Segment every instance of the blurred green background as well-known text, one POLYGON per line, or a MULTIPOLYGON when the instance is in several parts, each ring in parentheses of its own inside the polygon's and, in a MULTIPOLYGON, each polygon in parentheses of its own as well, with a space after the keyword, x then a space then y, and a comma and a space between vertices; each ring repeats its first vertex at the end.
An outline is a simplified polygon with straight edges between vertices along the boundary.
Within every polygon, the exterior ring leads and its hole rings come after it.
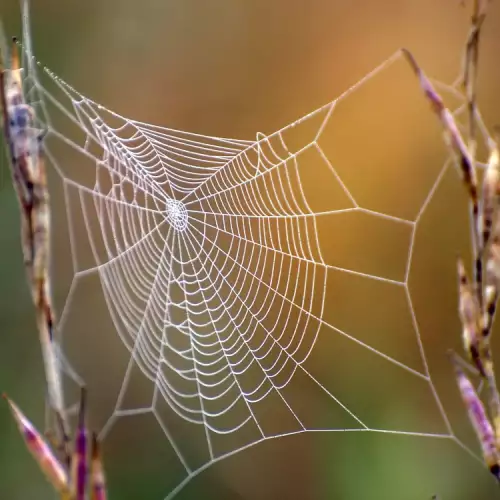
MULTIPOLYGON (((404 45, 412 50, 428 75, 450 84, 459 74, 463 44, 469 28, 470 3, 405 0, 371 1, 229 0, 142 0, 32 1, 32 35, 36 57, 84 94, 127 117, 203 134, 250 139, 258 132, 271 133, 336 97, 404 45)), ((457 174, 448 168, 419 221, 414 241, 406 227, 371 217, 332 216, 319 219, 318 230, 323 254, 327 263, 402 281, 410 245, 414 250, 408 286, 429 370, 443 407, 441 412, 427 383, 329 330, 323 330, 305 367, 368 426, 380 429, 446 434, 445 413, 459 441, 477 450, 445 354, 448 348, 460 349, 460 329, 456 311, 456 257, 468 255, 467 205, 457 174)), ((444 500, 491 499, 499 492, 483 467, 453 440, 377 433, 308 433, 261 443, 205 470, 177 495, 179 499, 259 499, 424 500, 436 492, 444 500)), ((431 114, 407 65, 400 59, 337 104, 320 145, 354 197, 366 208, 414 220, 446 161, 439 125, 431 114)), ((4 160, 0 196, 1 231, 0 300, 1 341, 0 384, 40 428, 44 419, 44 375, 20 250, 17 205, 4 160)), ((414 369, 424 370, 405 289, 333 272, 329 273, 324 320, 414 369)), ((79 282, 65 326, 65 346, 72 363, 89 385, 91 425, 99 430, 111 415, 128 358, 112 326, 96 277, 79 282)), ((104 442, 111 500, 161 499, 184 477, 167 439, 152 416, 120 418, 104 442)), ((23 447, 6 407, 0 410, 0 499, 46 500, 55 497, 23 447)), ((500 68, 498 64, 500 5, 493 1, 481 44, 479 105, 488 126, 499 122, 500 68)), ((311 428, 351 427, 343 412, 305 380, 291 383, 290 401, 311 428)), ((51 185, 54 208, 54 294, 60 312, 72 279, 61 187, 52 172, 51 185)), ((304 160, 302 172, 307 197, 320 209, 339 208, 337 183, 321 162, 304 160)), ((198 432, 172 422, 171 433, 196 461, 202 454, 198 432)), ((20 12, 16 0, 2 0, 0 13, 9 36, 20 33, 20 12)), ((129 404, 146 405, 149 384, 137 376, 129 404)), ((264 417, 278 431, 285 422, 271 404, 264 417)), ((245 442, 225 440, 226 449, 237 448, 245 442)), ((455 107, 459 101, 445 91, 448 104, 455 107)), ((72 164, 65 173, 80 168, 72 164)))

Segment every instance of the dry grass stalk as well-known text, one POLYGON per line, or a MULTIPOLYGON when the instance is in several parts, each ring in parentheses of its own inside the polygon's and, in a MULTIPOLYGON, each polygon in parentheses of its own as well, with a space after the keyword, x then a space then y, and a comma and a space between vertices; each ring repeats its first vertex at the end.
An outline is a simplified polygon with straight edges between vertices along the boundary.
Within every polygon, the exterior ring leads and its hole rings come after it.
POLYGON ((72 455, 69 449, 69 427, 66 419, 62 385, 53 339, 55 322, 51 296, 49 265, 50 251, 50 200, 46 177, 42 143, 45 132, 35 128, 35 111, 25 100, 23 93, 22 71, 20 67, 16 43, 14 39, 10 61, 10 69, 4 69, 0 52, 0 102, 2 110, 4 137, 10 153, 11 173, 21 212, 21 240, 25 266, 35 311, 45 368, 50 405, 55 415, 62 458, 61 462, 47 443, 15 404, 6 397, 15 420, 28 448, 49 481, 63 500, 106 500, 105 480, 97 437, 93 436, 92 451, 88 451, 88 439, 85 421, 85 392, 83 388, 80 405, 79 422, 75 435, 72 455))
POLYGON ((440 119, 444 129, 445 140, 450 147, 458 165, 469 197, 473 257, 474 279, 470 283, 462 259, 458 264, 459 288, 459 314, 462 325, 465 352, 488 388, 488 415, 474 387, 460 368, 459 357, 452 355, 459 389, 481 447, 485 463, 496 479, 500 481, 500 397, 498 392, 490 343, 490 337, 499 295, 500 275, 500 172, 498 147, 496 141, 489 139, 490 154, 480 194, 478 187, 476 168, 477 93, 476 89, 480 34, 486 17, 489 0, 474 0, 470 29, 466 44, 462 84, 466 94, 468 114, 467 142, 463 138, 451 113, 445 106, 442 99, 423 72, 410 52, 402 50, 419 79, 421 87, 435 112, 440 119))
POLYGON ((44 132, 34 127, 35 115, 33 108, 26 103, 23 93, 22 76, 15 40, 12 46, 11 65, 10 70, 4 69, 0 59, 0 102, 2 110, 4 135, 10 154, 10 164, 12 177, 20 208, 21 228, 21 241, 25 267, 36 314, 36 319, 44 362, 50 406, 60 415, 64 433, 68 431, 65 414, 63 392, 58 362, 52 342, 55 324, 55 318, 52 303, 49 267, 50 247, 50 202, 42 146, 44 132))

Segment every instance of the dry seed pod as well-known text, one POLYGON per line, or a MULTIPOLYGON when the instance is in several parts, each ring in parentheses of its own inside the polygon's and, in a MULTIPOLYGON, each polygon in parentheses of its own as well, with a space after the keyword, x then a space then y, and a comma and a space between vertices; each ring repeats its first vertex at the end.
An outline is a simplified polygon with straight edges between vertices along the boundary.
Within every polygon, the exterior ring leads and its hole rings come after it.
POLYGON ((496 445, 495 435, 491 424, 487 417, 485 409, 472 384, 461 369, 454 353, 450 353, 450 357, 455 369, 458 386, 464 403, 467 409, 469 417, 479 441, 485 463, 497 480, 500 481, 500 475, 499 454, 496 445))
POLYGON ((497 304, 500 280, 500 218, 497 217, 494 225, 492 234, 490 238, 490 242, 486 250, 486 257, 485 296, 483 318, 482 333, 483 337, 488 337, 491 332, 497 304))
POLYGON ((500 282, 500 241, 495 234, 495 236, 490 243, 487 253, 486 266, 486 286, 490 286, 498 289, 498 285, 500 282))
POLYGON ((482 198, 482 246, 484 249, 487 245, 493 228, 494 222, 496 221, 499 208, 500 194, 500 162, 498 149, 496 144, 490 144, 491 150, 483 181, 482 198))
POLYGON ((4 394, 4 397, 8 403, 12 414, 23 437, 27 447, 47 478, 56 490, 61 494, 66 494, 68 491, 68 480, 66 472, 64 468, 57 459, 48 445, 41 436, 36 429, 15 404, 4 394))
POLYGON ((486 340, 491 332, 493 321, 494 316, 496 311, 496 306, 498 298, 498 292, 496 286, 486 286, 485 291, 485 296, 483 317, 482 324, 482 337, 486 340))
POLYGON ((464 348, 471 360, 480 372, 482 376, 485 376, 484 368, 481 360, 480 351, 481 329, 481 320, 480 309, 476 295, 473 291, 472 287, 468 280, 463 263, 460 259, 458 263, 459 289, 459 313, 463 329, 463 338, 464 348))

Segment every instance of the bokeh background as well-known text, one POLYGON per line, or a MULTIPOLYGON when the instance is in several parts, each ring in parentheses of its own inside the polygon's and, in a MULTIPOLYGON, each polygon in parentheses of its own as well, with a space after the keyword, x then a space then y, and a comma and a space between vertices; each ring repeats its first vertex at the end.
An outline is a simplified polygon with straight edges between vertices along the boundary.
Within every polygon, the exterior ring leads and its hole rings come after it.
MULTIPOLYGON (((410 48, 431 77, 450 84, 458 76, 470 14, 470 3, 405 0, 370 1, 229 0, 140 1, 130 0, 38 1, 32 1, 32 33, 36 57, 84 94, 127 117, 204 134, 250 139, 258 132, 271 133, 338 96, 402 46, 410 48)), ((426 499, 436 492, 443 500, 491 499, 499 492, 481 465, 453 440, 374 433, 309 433, 262 443, 208 468, 179 493, 178 499, 426 499)), ((324 131, 323 149, 353 195, 366 208, 414 220, 447 159, 438 124, 430 112, 409 69, 401 58, 340 103, 324 131)), ((445 354, 448 348, 460 349, 460 328, 456 313, 456 257, 469 255, 466 199, 455 170, 448 168, 420 220, 415 235, 409 289, 431 376, 457 439, 477 451, 445 354)), ((372 428, 446 434, 448 430, 427 384, 334 334, 322 332, 306 367, 372 428)), ((20 250, 17 207, 6 164, 3 160, 0 197, 0 297, 1 350, 0 385, 41 428, 44 420, 44 375, 20 250)), ((417 370, 424 370, 404 289, 331 273, 328 280, 326 320, 417 370)), ((112 412, 128 358, 112 326, 97 279, 82 283, 72 302, 65 333, 67 356, 89 385, 91 426, 100 428, 112 412)), ((111 499, 162 499, 182 477, 167 441, 153 418, 138 416, 119 420, 104 443, 111 499)), ((377 219, 333 218, 322 220, 319 230, 322 249, 328 263, 399 280, 403 279, 411 240, 409 231, 377 219)), ((0 498, 45 500, 55 497, 24 448, 5 406, 0 412, 0 498)), ((500 39, 496 34, 500 21, 500 5, 493 1, 481 44, 479 106, 489 127, 500 121, 500 70, 497 61, 500 39)), ((55 175, 50 176, 54 202, 54 259, 55 297, 59 309, 64 303, 72 278, 61 188, 55 175)), ((291 397, 319 428, 341 426, 334 411, 305 384, 295 384, 291 397)), ((334 204, 335 182, 314 162, 304 176, 308 197, 324 207, 334 204)), ((0 14, 9 35, 20 33, 20 12, 16 0, 2 0, 0 14)), ((198 434, 173 426, 173 434, 196 455, 198 434)), ((149 387, 139 376, 130 398, 138 407, 149 387)), ((450 93, 444 93, 450 107, 459 104, 450 93)))

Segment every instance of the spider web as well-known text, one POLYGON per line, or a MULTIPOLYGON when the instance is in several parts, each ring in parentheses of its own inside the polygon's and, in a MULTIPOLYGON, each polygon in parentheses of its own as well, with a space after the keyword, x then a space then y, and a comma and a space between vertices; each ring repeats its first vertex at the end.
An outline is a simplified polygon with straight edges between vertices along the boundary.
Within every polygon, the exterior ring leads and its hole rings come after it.
MULTIPOLYGON (((346 185, 324 149, 323 135, 338 107, 350 94, 401 59, 397 52, 334 100, 269 135, 258 133, 254 141, 206 136, 153 125, 123 117, 86 97, 35 60, 30 40, 28 10, 24 5, 23 41, 26 94, 36 108, 40 127, 48 129, 46 158, 61 180, 71 249, 72 281, 60 318, 58 337, 62 344, 77 285, 89 275, 98 276, 114 329, 130 355, 115 406, 100 432, 105 439, 120 418, 140 414, 153 415, 178 459, 185 478, 167 493, 171 499, 193 478, 214 463, 265 440, 312 431, 382 432, 454 439, 458 442, 432 379, 408 285, 418 224, 449 166, 448 160, 436 177, 413 219, 367 209, 346 185), (384 428, 372 425, 309 370, 307 363, 321 334, 340 337, 391 365, 426 388, 442 420, 442 432, 384 428), (327 286, 340 273, 354 279, 378 282, 401 292, 410 317, 419 363, 409 364, 360 339, 326 318, 327 286), (324 254, 319 226, 326 218, 357 214, 404 230, 408 237, 404 269, 400 277, 390 278, 331 264, 324 254), (324 395, 343 417, 326 426, 317 425, 287 392, 289 387, 307 383, 324 395), (323 169, 335 190, 331 210, 317 210, 305 183, 305 168, 323 169), (204 457, 196 462, 189 458, 176 437, 174 417, 203 431, 196 435, 207 449, 204 457), (125 401, 130 382, 137 368, 147 378, 152 389, 149 404, 130 408, 125 401), (270 400, 278 402, 289 418, 284 429, 270 428, 258 407, 270 400), (69 168, 55 150, 65 148, 92 165, 92 169, 69 168), (52 118, 56 112, 76 131, 73 135, 52 118), (93 263, 89 264, 80 249, 84 241, 90 246, 93 263)), ((463 99, 456 86, 434 82, 458 101, 457 117, 463 109, 463 99)), ((82 380, 71 368, 72 364, 62 359, 65 371, 76 381, 82 380)))

